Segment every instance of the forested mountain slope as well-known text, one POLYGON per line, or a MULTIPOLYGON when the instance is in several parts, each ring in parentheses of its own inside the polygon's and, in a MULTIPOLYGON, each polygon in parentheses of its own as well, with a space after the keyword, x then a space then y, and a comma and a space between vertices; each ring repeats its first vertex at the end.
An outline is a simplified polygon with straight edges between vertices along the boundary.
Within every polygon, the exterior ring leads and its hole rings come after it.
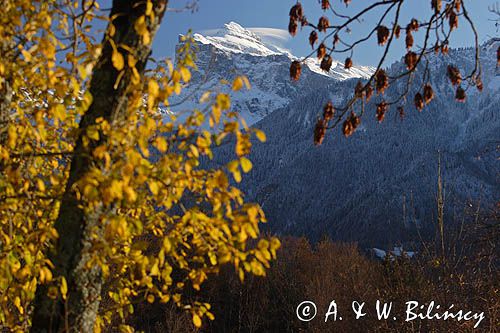
MULTIPOLYGON (((250 93, 237 93, 235 107, 267 134, 267 143, 255 143, 251 156, 255 168, 244 179, 242 186, 250 198, 260 203, 267 215, 270 229, 278 232, 305 235, 315 240, 327 235, 338 240, 358 241, 366 245, 388 246, 416 239, 418 233, 430 235, 435 227, 438 158, 440 154, 445 188, 445 222, 450 224, 454 215, 460 213, 466 204, 480 202, 484 207, 500 199, 500 166, 499 162, 500 126, 500 72, 495 63, 498 41, 491 40, 482 46, 481 57, 483 72, 484 92, 480 93, 473 88, 468 89, 465 103, 456 102, 453 89, 445 74, 449 63, 465 71, 474 65, 473 49, 452 49, 447 57, 430 57, 431 81, 437 96, 421 113, 414 108, 412 96, 405 104, 406 116, 402 121, 394 107, 380 125, 375 118, 375 104, 380 101, 380 96, 372 98, 367 108, 361 125, 352 137, 344 138, 339 129, 328 132, 323 145, 315 148, 312 138, 314 124, 326 101, 331 100, 337 105, 352 94, 356 83, 364 75, 356 75, 351 79, 341 78, 331 73, 320 75, 306 68, 298 86, 291 83, 288 76, 289 55, 281 54, 256 55, 243 49, 238 53, 218 50, 212 65, 216 73, 222 73, 224 68, 238 67, 238 71, 249 76, 253 87, 250 93)), ((222 164, 234 155, 231 146, 219 148, 213 163, 222 164)), ((404 89, 404 81, 386 91, 385 99, 391 100, 404 89)), ((404 62, 397 62, 387 70, 394 73, 404 70, 404 62)), ((414 81, 414 89, 421 85, 421 67, 414 81)), ((201 40, 202 47, 216 43, 212 41, 201 40)), ((206 53, 202 52, 200 60, 206 65, 206 53)))

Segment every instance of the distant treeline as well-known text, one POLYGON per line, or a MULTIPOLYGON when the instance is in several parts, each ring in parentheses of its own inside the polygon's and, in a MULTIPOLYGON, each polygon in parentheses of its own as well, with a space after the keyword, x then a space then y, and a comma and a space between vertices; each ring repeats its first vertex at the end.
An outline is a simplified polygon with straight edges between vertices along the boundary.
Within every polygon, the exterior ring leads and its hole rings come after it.
MULTIPOLYGON (((500 277, 498 273, 498 248, 499 232, 498 213, 494 214, 487 219, 472 222, 446 234, 446 248, 444 254, 439 241, 422 245, 416 258, 388 258, 384 261, 373 258, 355 244, 334 242, 327 238, 313 245, 305 238, 286 237, 282 239, 283 245, 266 278, 248 278, 242 285, 233 269, 229 266, 207 282, 202 294, 192 292, 191 297, 211 302, 215 317, 214 321, 204 323, 201 332, 470 332, 495 332, 500 326, 500 277), (438 320, 417 320, 405 322, 405 301, 418 301, 423 304, 432 301, 446 309, 453 303, 455 310, 462 309, 466 311, 484 312, 485 318, 477 329, 473 331, 474 321, 438 320), (297 319, 296 306, 305 300, 315 301, 319 313, 311 322, 302 322, 297 319), (377 320, 375 306, 377 300, 394 303, 390 320, 377 320), (342 320, 324 322, 326 312, 332 299, 336 301, 342 320), (368 315, 356 321, 350 304, 355 300, 366 302, 365 308, 368 315), (399 320, 392 320, 393 314, 399 320)), ((190 316, 170 304, 163 306, 151 305, 144 301, 130 320, 134 326, 147 332, 195 332, 190 316)))

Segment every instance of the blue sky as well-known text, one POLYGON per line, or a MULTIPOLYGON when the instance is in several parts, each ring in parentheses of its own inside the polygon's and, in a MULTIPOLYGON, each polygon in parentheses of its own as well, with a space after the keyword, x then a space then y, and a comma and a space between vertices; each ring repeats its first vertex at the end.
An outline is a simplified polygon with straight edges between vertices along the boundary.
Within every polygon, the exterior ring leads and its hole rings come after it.
MULTIPOLYGON (((178 35, 186 33, 190 29, 197 32, 220 28, 227 22, 234 21, 246 28, 266 28, 287 29, 289 8, 297 1, 289 0, 199 0, 197 12, 184 11, 180 12, 172 11, 166 13, 161 27, 157 35, 153 48, 155 57, 169 57, 173 56, 178 35)), ((475 22, 481 41, 499 35, 492 21, 493 15, 487 11, 489 7, 499 0, 468 0, 466 4, 472 18, 475 22)), ((361 65, 376 65, 377 57, 382 49, 377 46, 375 38, 371 38, 356 50, 353 56, 354 62, 361 65)), ((284 40, 279 40, 282 45, 292 51, 296 56, 304 56, 311 50, 307 40, 310 29, 308 28, 293 38, 287 36, 284 40)), ((408 22, 412 17, 424 19, 430 12, 430 0, 408 0, 403 9, 403 22, 408 22)), ((472 32, 468 29, 464 29, 465 22, 461 17, 459 30, 452 35, 451 42, 452 47, 470 46, 472 39, 472 32)), ((316 21, 322 14, 317 0, 302 0, 305 15, 312 21, 316 21)), ((352 26, 352 34, 346 38, 355 38, 373 27, 377 12, 363 21, 352 26)), ((341 0, 330 0, 334 6, 345 13, 352 13, 364 5, 376 0, 353 0, 350 6, 346 8, 341 0)), ((389 55, 388 64, 398 59, 403 53, 404 38, 401 38, 395 50, 389 55)), ((181 9, 192 0, 170 0, 170 9, 181 9)), ((337 55, 340 61, 347 55, 337 55)), ((389 19, 386 24, 391 24, 389 19)))

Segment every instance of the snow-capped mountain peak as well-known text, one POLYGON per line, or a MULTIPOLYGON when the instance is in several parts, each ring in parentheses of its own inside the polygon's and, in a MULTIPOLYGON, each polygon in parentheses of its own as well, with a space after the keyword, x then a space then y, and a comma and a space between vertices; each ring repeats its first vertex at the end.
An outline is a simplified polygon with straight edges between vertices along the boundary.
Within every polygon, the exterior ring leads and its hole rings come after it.
POLYGON ((256 34, 249 30, 244 28, 236 22, 229 22, 221 29, 217 30, 213 36, 204 36, 198 33, 193 36, 196 41, 202 44, 210 44, 223 51, 233 53, 243 53, 255 56, 266 56, 275 55, 280 53, 272 50, 264 44, 260 38, 256 34))
MULTIPOLYGON (((318 87, 323 87, 336 82, 350 79, 367 78, 373 73, 374 69, 370 67, 354 66, 350 69, 345 69, 343 63, 336 61, 328 73, 321 70, 319 62, 316 58, 303 59, 302 76, 300 82, 291 82, 289 71, 291 61, 301 59, 282 47, 279 42, 275 45, 269 35, 277 36, 282 40, 288 39, 288 32, 280 29, 266 28, 245 28, 234 22, 228 22, 222 29, 204 31, 203 34, 197 33, 193 36, 198 45, 197 60, 199 71, 193 74, 193 87, 197 87, 199 82, 205 89, 216 86, 222 79, 230 81, 237 75, 244 75, 248 77, 252 87, 250 91, 232 92, 225 88, 231 95, 233 109, 239 112, 249 125, 253 125, 264 117, 278 109, 286 107, 294 98, 318 87)), ((199 98, 200 93, 191 91, 192 87, 187 87, 179 98, 191 94, 194 98, 190 101, 194 106, 199 98)))
MULTIPOLYGON (((263 57, 281 55, 287 56, 290 60, 300 60, 303 58, 295 56, 287 50, 279 46, 264 42, 257 34, 235 22, 230 22, 225 24, 223 28, 214 31, 210 31, 211 35, 205 36, 198 33, 193 36, 196 41, 204 45, 211 45, 217 49, 226 53, 241 54, 263 57)), ((313 72, 325 76, 338 80, 343 80, 355 78, 369 78, 374 71, 374 68, 369 66, 354 66, 347 71, 340 62, 336 61, 328 73, 320 69, 320 64, 318 60, 314 58, 309 58, 304 61, 305 65, 313 72)))

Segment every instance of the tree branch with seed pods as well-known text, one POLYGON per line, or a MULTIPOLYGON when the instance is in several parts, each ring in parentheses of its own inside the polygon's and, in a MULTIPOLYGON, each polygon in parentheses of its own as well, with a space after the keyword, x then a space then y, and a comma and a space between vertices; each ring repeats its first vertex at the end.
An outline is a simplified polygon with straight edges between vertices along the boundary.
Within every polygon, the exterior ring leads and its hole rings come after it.
MULTIPOLYGON (((401 22, 401 13, 408 0, 393 0, 377 1, 363 8, 353 15, 347 15, 328 0, 321 0, 320 5, 325 15, 319 18, 317 25, 308 21, 301 3, 297 2, 289 11, 290 20, 288 28, 291 35, 295 36, 299 27, 312 29, 309 35, 309 43, 314 50, 302 59, 292 61, 290 68, 290 78, 297 82, 300 78, 302 65, 308 58, 317 57, 322 71, 329 72, 333 62, 333 54, 349 53, 344 62, 344 68, 348 70, 353 66, 353 53, 357 46, 366 42, 376 35, 378 45, 384 48, 373 74, 364 82, 360 80, 355 87, 352 95, 344 105, 336 105, 331 101, 324 106, 323 113, 318 119, 314 131, 314 144, 321 145, 327 132, 342 123, 342 132, 347 137, 352 135, 361 122, 365 107, 375 91, 379 95, 383 95, 386 90, 397 81, 407 77, 405 88, 393 101, 387 101, 383 98, 376 106, 376 116, 379 122, 383 121, 390 106, 396 106, 400 117, 404 116, 403 104, 407 99, 415 75, 420 64, 426 62, 423 74, 423 82, 413 97, 415 108, 420 111, 435 97, 433 88, 429 81, 428 55, 435 54, 448 55, 450 37, 457 29, 460 21, 465 22, 474 34, 475 62, 474 68, 464 76, 456 66, 448 65, 447 75, 451 83, 455 88, 455 97, 458 102, 465 102, 466 92, 470 87, 475 87, 481 92, 483 88, 481 77, 480 51, 478 33, 466 7, 465 0, 429 0, 427 4, 432 8, 432 15, 425 21, 420 21, 414 18, 407 22, 401 22), (406 55, 404 55, 405 71, 389 75, 384 68, 389 53, 392 49, 394 40, 401 38, 401 32, 405 32, 406 55), (351 25, 362 20, 369 14, 377 13, 381 11, 376 22, 366 35, 349 44, 343 37, 351 32, 351 25), (414 34, 423 28, 425 32, 420 45, 416 46, 414 34), (339 24, 331 24, 327 13, 331 14, 332 21, 339 24), (390 20, 391 24, 385 23, 390 20)), ((352 0, 342 0, 347 8, 352 0)), ((497 62, 500 62, 500 47, 497 53, 497 62)))

